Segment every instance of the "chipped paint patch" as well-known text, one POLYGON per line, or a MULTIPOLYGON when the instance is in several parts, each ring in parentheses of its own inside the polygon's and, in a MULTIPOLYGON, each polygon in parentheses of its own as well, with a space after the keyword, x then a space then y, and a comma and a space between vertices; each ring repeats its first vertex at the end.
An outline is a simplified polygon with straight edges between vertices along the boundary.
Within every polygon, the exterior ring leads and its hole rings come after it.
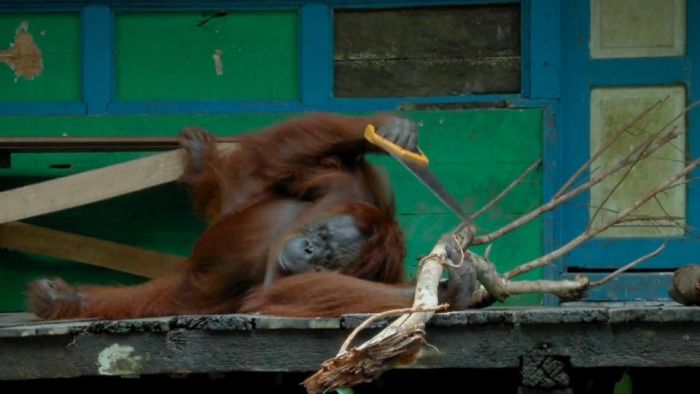
POLYGON ((214 65, 216 74, 218 76, 222 76, 223 74, 223 64, 221 58, 223 51, 217 48, 212 56, 212 57, 214 61, 214 65))
POLYGON ((17 82, 17 78, 22 77, 31 80, 40 75, 43 70, 43 62, 41 50, 37 46, 32 36, 28 31, 28 22, 24 21, 17 28, 15 32, 14 42, 10 43, 10 49, 4 50, 0 50, 0 62, 8 65, 15 73, 15 82, 17 82))
POLYGON ((134 349, 132 346, 123 346, 116 343, 101 351, 98 356, 98 373, 101 375, 133 375, 137 374, 141 364, 142 357, 140 356, 133 355, 134 349))

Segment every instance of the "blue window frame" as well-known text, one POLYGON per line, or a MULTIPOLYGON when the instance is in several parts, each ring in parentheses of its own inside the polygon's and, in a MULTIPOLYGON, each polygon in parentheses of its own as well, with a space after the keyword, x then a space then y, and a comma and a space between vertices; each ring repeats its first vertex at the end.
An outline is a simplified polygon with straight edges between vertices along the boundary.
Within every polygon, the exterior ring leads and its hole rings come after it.
MULTIPOLYGON (((594 87, 657 86, 684 84, 686 88, 688 104, 700 100, 700 84, 693 77, 693 66, 697 67, 700 62, 700 24, 694 22, 700 19, 700 2, 687 0, 687 48, 684 56, 670 57, 611 59, 592 59, 589 53, 591 11, 589 1, 565 0, 562 4, 562 44, 565 49, 562 58, 562 73, 567 76, 562 79, 562 91, 560 108, 560 130, 557 150, 561 159, 561 170, 555 183, 562 184, 568 174, 573 173, 579 165, 589 159, 590 93, 594 87)), ((558 264, 555 275, 567 272, 609 270, 619 267, 655 249, 662 243, 662 238, 594 239, 573 251, 558 264)), ((660 256, 644 263, 641 268, 646 270, 669 271, 690 263, 700 255, 700 240, 690 236, 669 237, 666 249, 660 256)), ((588 209, 589 195, 584 195, 556 212, 554 232, 558 235, 555 247, 585 231, 588 220, 588 209)), ((660 279, 658 275, 649 273, 621 279, 628 288, 634 287, 638 290, 629 298, 668 298, 666 291, 670 275, 660 279)), ((687 153, 695 157, 700 150, 700 113, 692 110, 687 116, 687 153)), ((687 225, 697 229, 700 225, 700 191, 695 185, 687 185, 687 225)), ((605 294, 602 289, 593 293, 593 299, 610 300, 610 293, 605 294)), ((690 176, 698 177, 697 171, 690 176)))
POLYGON ((427 1, 395 0, 374 1, 362 0, 339 0, 323 2, 289 1, 222 1, 210 0, 205 2, 148 0, 137 2, 114 0, 98 1, 85 5, 80 2, 34 2, 29 4, 14 0, 0 0, 0 11, 38 11, 81 11, 83 19, 83 103, 50 103, 39 105, 2 105, 0 114, 106 114, 252 112, 291 112, 316 110, 339 111, 393 110, 403 104, 427 103, 432 104, 505 102, 517 107, 551 106, 558 96, 559 89, 558 62, 558 18, 559 2, 555 0, 537 0, 537 7, 531 7, 531 0, 449 0, 427 1), (333 99, 333 9, 338 8, 365 8, 485 4, 497 4, 522 3, 522 89, 520 94, 443 96, 437 97, 408 97, 361 99, 333 99), (223 7, 234 9, 295 9, 299 11, 300 31, 299 39, 301 95, 299 100, 270 102, 262 101, 164 101, 144 103, 118 101, 115 96, 114 37, 114 10, 147 10, 218 9, 223 7))

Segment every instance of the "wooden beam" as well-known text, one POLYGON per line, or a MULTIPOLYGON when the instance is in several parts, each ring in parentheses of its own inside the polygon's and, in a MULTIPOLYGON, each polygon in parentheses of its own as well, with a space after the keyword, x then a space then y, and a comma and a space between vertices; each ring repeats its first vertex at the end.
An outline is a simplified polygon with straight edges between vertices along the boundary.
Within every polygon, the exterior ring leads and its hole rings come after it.
MULTIPOLYGON (((173 150, 179 147, 180 141, 179 137, 48 137, 0 137, 0 152, 24 153, 33 152, 90 152, 94 151, 105 152, 146 151, 173 150)), ((217 143, 234 143, 241 138, 233 137, 217 137, 217 143)))
MULTIPOLYGON (((0 193, 0 223, 7 223, 100 201, 177 180, 183 171, 182 148, 167 152, 102 168, 5 191, 0 193)), ((235 149, 238 144, 222 143, 218 148, 225 150, 235 149)))
POLYGON ((183 259, 182 257, 160 253, 140 248, 117 243, 18 222, 0 224, 0 247, 12 250, 34 253, 57 258, 70 260, 119 271, 150 278, 161 276, 174 271, 183 259))

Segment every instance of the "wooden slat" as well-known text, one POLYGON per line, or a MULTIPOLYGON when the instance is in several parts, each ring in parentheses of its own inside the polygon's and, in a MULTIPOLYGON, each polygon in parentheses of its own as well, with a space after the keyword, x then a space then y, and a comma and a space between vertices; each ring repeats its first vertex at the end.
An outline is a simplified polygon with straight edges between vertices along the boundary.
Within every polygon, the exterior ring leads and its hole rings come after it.
MULTIPOLYGON (((0 223, 7 223, 83 205, 103 200, 166 183, 176 180, 183 173, 182 155, 184 150, 179 149, 102 168, 10 190, 0 193, 0 223)), ((233 149, 237 144, 219 144, 219 148, 224 150, 233 149)))
POLYGON ((451 95, 485 93, 508 93, 520 91, 520 6, 513 4, 503 5, 479 5, 386 9, 362 9, 340 10, 334 12, 334 43, 335 93, 336 97, 389 97, 451 95))
MULTIPOLYGON (((17 153, 36 152, 79 152, 94 151, 107 152, 171 150, 179 147, 180 139, 175 137, 62 137, 58 138, 54 137, 8 137, 4 138, 0 137, 0 151, 17 153)), ((237 137, 219 137, 216 141, 229 143, 236 142, 237 137)))
POLYGON ((16 250, 84 263, 150 278, 161 276, 175 270, 182 257, 160 253, 136 247, 36 226, 18 222, 0 224, 0 247, 12 250, 16 250))

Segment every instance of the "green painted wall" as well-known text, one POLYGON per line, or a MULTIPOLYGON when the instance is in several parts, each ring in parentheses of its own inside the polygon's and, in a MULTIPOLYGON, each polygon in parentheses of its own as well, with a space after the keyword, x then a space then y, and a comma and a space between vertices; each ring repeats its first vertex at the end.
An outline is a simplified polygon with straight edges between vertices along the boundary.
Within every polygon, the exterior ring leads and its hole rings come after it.
MULTIPOLYGON (((238 12, 207 19, 212 14, 193 12, 116 13, 116 93, 120 100, 187 100, 210 99, 274 100, 298 98, 298 15, 294 12, 238 12), (222 51, 223 75, 217 75, 213 55, 218 48, 222 51)), ((484 204, 541 155, 542 114, 540 110, 497 109, 489 110, 417 111, 405 113, 422 124, 420 144, 431 160, 431 167, 470 212, 484 204)), ((186 256, 205 225, 193 215, 184 191, 173 183, 102 202, 28 220, 39 225, 186 256)), ((18 79, 6 65, 0 63, 0 102, 81 101, 80 20, 79 14, 4 14, 0 16, 0 42, 11 42, 16 28, 25 20, 43 54, 44 72, 32 81, 18 79)), ((294 114, 260 114, 256 115, 29 116, 0 116, 0 136, 53 137, 104 136, 176 136, 185 125, 198 124, 222 136, 258 129, 294 114)), ((415 271, 418 256, 428 253, 439 236, 457 224, 457 219, 413 177, 390 158, 377 156, 371 159, 387 170, 395 189, 399 219, 408 241, 407 267, 415 271)), ((62 276, 75 283, 132 284, 143 279, 77 263, 0 250, 0 311, 23 311, 23 289, 27 282, 41 276, 62 276)), ((0 191, 145 156, 152 153, 13 154, 11 169, 0 169, 0 191)), ((502 271, 539 255, 542 250, 542 223, 538 221, 496 243, 491 256, 502 271)), ((477 221, 483 232, 495 229, 542 201, 542 180, 539 171, 505 200, 477 221)), ((541 296, 521 296, 508 301, 517 304, 537 304, 541 296)), ((540 271, 528 277, 541 277, 540 271)))
POLYGON ((119 13, 116 18, 116 47, 117 95, 121 100, 200 99, 293 99, 298 98, 297 12, 237 12, 209 19, 209 13, 191 12, 154 14, 150 13, 119 13), (223 74, 217 75, 213 56, 216 50, 220 50, 223 74))
POLYGON ((23 78, 16 78, 14 72, 6 65, 0 62, 0 102, 20 102, 77 101, 81 100, 81 74, 80 55, 81 51, 80 26, 80 15, 76 13, 72 14, 57 13, 53 14, 6 14, 0 13, 0 50, 8 50, 14 39, 16 29, 24 22, 28 22, 28 31, 33 37, 36 44, 41 49, 44 68, 43 72, 32 80, 27 80, 23 78))
MULTIPOLYGON (((481 206, 514 179, 541 154, 541 110, 472 110, 468 111, 449 111, 411 112, 406 114, 422 124, 420 144, 431 160, 431 167, 469 211, 481 206)), ((186 256, 203 228, 203 223, 193 215, 184 192, 173 183, 111 200, 33 219, 30 223, 186 256)), ((0 134, 30 136, 155 136, 176 135, 183 126, 191 124, 201 125, 220 135, 231 135, 263 127, 286 116, 280 115, 200 115, 196 116, 124 116, 48 117, 10 116, 0 117, 0 134)), ((419 182, 388 157, 376 156, 372 160, 387 170, 395 190, 400 222, 408 240, 409 255, 406 263, 411 271, 415 268, 418 256, 428 253, 439 236, 457 224, 457 218, 446 210, 419 182)), ((99 268, 15 252, 1 251, 0 256, 0 311, 23 310, 23 288, 28 281, 40 276, 61 276, 77 283, 136 283, 142 279, 99 268)), ((0 169, 0 191, 58 176, 67 175, 143 156, 150 153, 54 153, 50 154, 14 154, 12 169, 0 169)), ((542 252, 541 223, 538 221, 494 244, 492 258, 503 271, 542 252)), ((541 201, 541 177, 539 173, 477 222, 484 231, 500 226, 541 201)), ((516 304, 540 303, 540 296, 522 296, 511 301, 516 304)))

